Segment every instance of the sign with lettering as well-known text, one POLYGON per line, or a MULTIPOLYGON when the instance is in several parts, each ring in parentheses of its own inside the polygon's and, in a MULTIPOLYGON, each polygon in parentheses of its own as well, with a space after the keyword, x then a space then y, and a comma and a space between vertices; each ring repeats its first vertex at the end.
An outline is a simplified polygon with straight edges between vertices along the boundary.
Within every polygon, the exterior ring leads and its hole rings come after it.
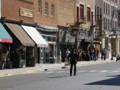
POLYGON ((29 18, 33 18, 33 10, 24 8, 20 8, 20 16, 29 17, 29 18))

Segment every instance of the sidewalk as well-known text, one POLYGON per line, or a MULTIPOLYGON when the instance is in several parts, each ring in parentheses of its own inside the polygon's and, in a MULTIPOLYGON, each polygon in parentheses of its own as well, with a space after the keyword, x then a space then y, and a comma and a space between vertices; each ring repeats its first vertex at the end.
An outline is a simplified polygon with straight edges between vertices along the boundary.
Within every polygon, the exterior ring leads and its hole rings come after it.
MULTIPOLYGON (((65 66, 65 63, 57 63, 59 64, 56 63, 54 64, 36 64, 36 66, 34 67, 27 67, 15 69, 8 69, 0 70, 0 77, 2 77, 16 75, 24 74, 35 73, 39 72, 39 73, 44 71, 47 70, 45 71, 55 70, 62 69, 64 66, 64 68, 68 68, 70 66, 65 66)), ((77 63, 77 67, 79 67, 89 65, 100 64, 112 62, 115 62, 115 60, 105 60, 107 61, 101 60, 97 60, 99 61, 80 61, 77 63)))

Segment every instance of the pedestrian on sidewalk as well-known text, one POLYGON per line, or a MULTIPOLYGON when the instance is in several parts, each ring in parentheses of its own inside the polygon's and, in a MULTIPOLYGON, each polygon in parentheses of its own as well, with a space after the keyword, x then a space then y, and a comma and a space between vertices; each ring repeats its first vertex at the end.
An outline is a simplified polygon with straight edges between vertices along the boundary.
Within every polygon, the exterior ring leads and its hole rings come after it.
POLYGON ((106 60, 107 52, 106 48, 104 48, 103 52, 104 60, 106 60))
POLYGON ((70 76, 72 76, 72 70, 74 66, 74 76, 76 76, 76 67, 78 56, 78 55, 75 49, 72 49, 69 55, 68 54, 68 59, 70 62, 70 76))
POLYGON ((67 50, 65 52, 65 57, 66 55, 65 60, 65 65, 69 65, 69 62, 68 57, 70 53, 70 51, 67 47, 67 50))

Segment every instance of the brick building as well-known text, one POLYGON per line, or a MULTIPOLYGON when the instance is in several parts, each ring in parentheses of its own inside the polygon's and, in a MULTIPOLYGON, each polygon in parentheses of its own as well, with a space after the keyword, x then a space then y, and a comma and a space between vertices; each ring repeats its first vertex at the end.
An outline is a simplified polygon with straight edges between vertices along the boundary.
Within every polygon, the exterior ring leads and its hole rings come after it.
MULTIPOLYGON (((35 15, 34 22, 37 22, 38 24, 38 29, 40 32, 48 42, 50 46, 50 50, 52 53, 51 58, 55 59, 53 60, 58 60, 58 56, 60 47, 61 47, 61 43, 63 44, 67 42, 65 41, 69 41, 65 38, 67 37, 70 37, 70 35, 68 32, 69 35, 67 35, 65 34, 67 29, 66 28, 67 27, 69 27, 69 25, 74 24, 75 14, 75 0, 71 1, 67 0, 50 0, 46 1, 42 0, 34 0, 34 7, 35 15), (61 40, 65 39, 64 40, 64 41, 61 40), (64 29, 65 28, 65 31, 64 29)), ((47 53, 46 50, 45 52, 47 53)))
POLYGON ((28 22, 33 22, 34 15, 33 6, 33 0, 10 0, 12 1, 5 0, 1 0, 1 16, 4 17, 15 20, 19 20, 17 21, 22 20, 28 22))

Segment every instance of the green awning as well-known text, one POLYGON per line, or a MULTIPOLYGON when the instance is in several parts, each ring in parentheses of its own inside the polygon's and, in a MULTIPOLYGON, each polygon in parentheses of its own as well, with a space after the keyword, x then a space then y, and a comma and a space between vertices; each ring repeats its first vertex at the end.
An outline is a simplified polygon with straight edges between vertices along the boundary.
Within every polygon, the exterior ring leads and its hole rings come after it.
POLYGON ((13 41, 11 37, 7 31, 0 22, 0 42, 5 43, 12 43, 13 41))

